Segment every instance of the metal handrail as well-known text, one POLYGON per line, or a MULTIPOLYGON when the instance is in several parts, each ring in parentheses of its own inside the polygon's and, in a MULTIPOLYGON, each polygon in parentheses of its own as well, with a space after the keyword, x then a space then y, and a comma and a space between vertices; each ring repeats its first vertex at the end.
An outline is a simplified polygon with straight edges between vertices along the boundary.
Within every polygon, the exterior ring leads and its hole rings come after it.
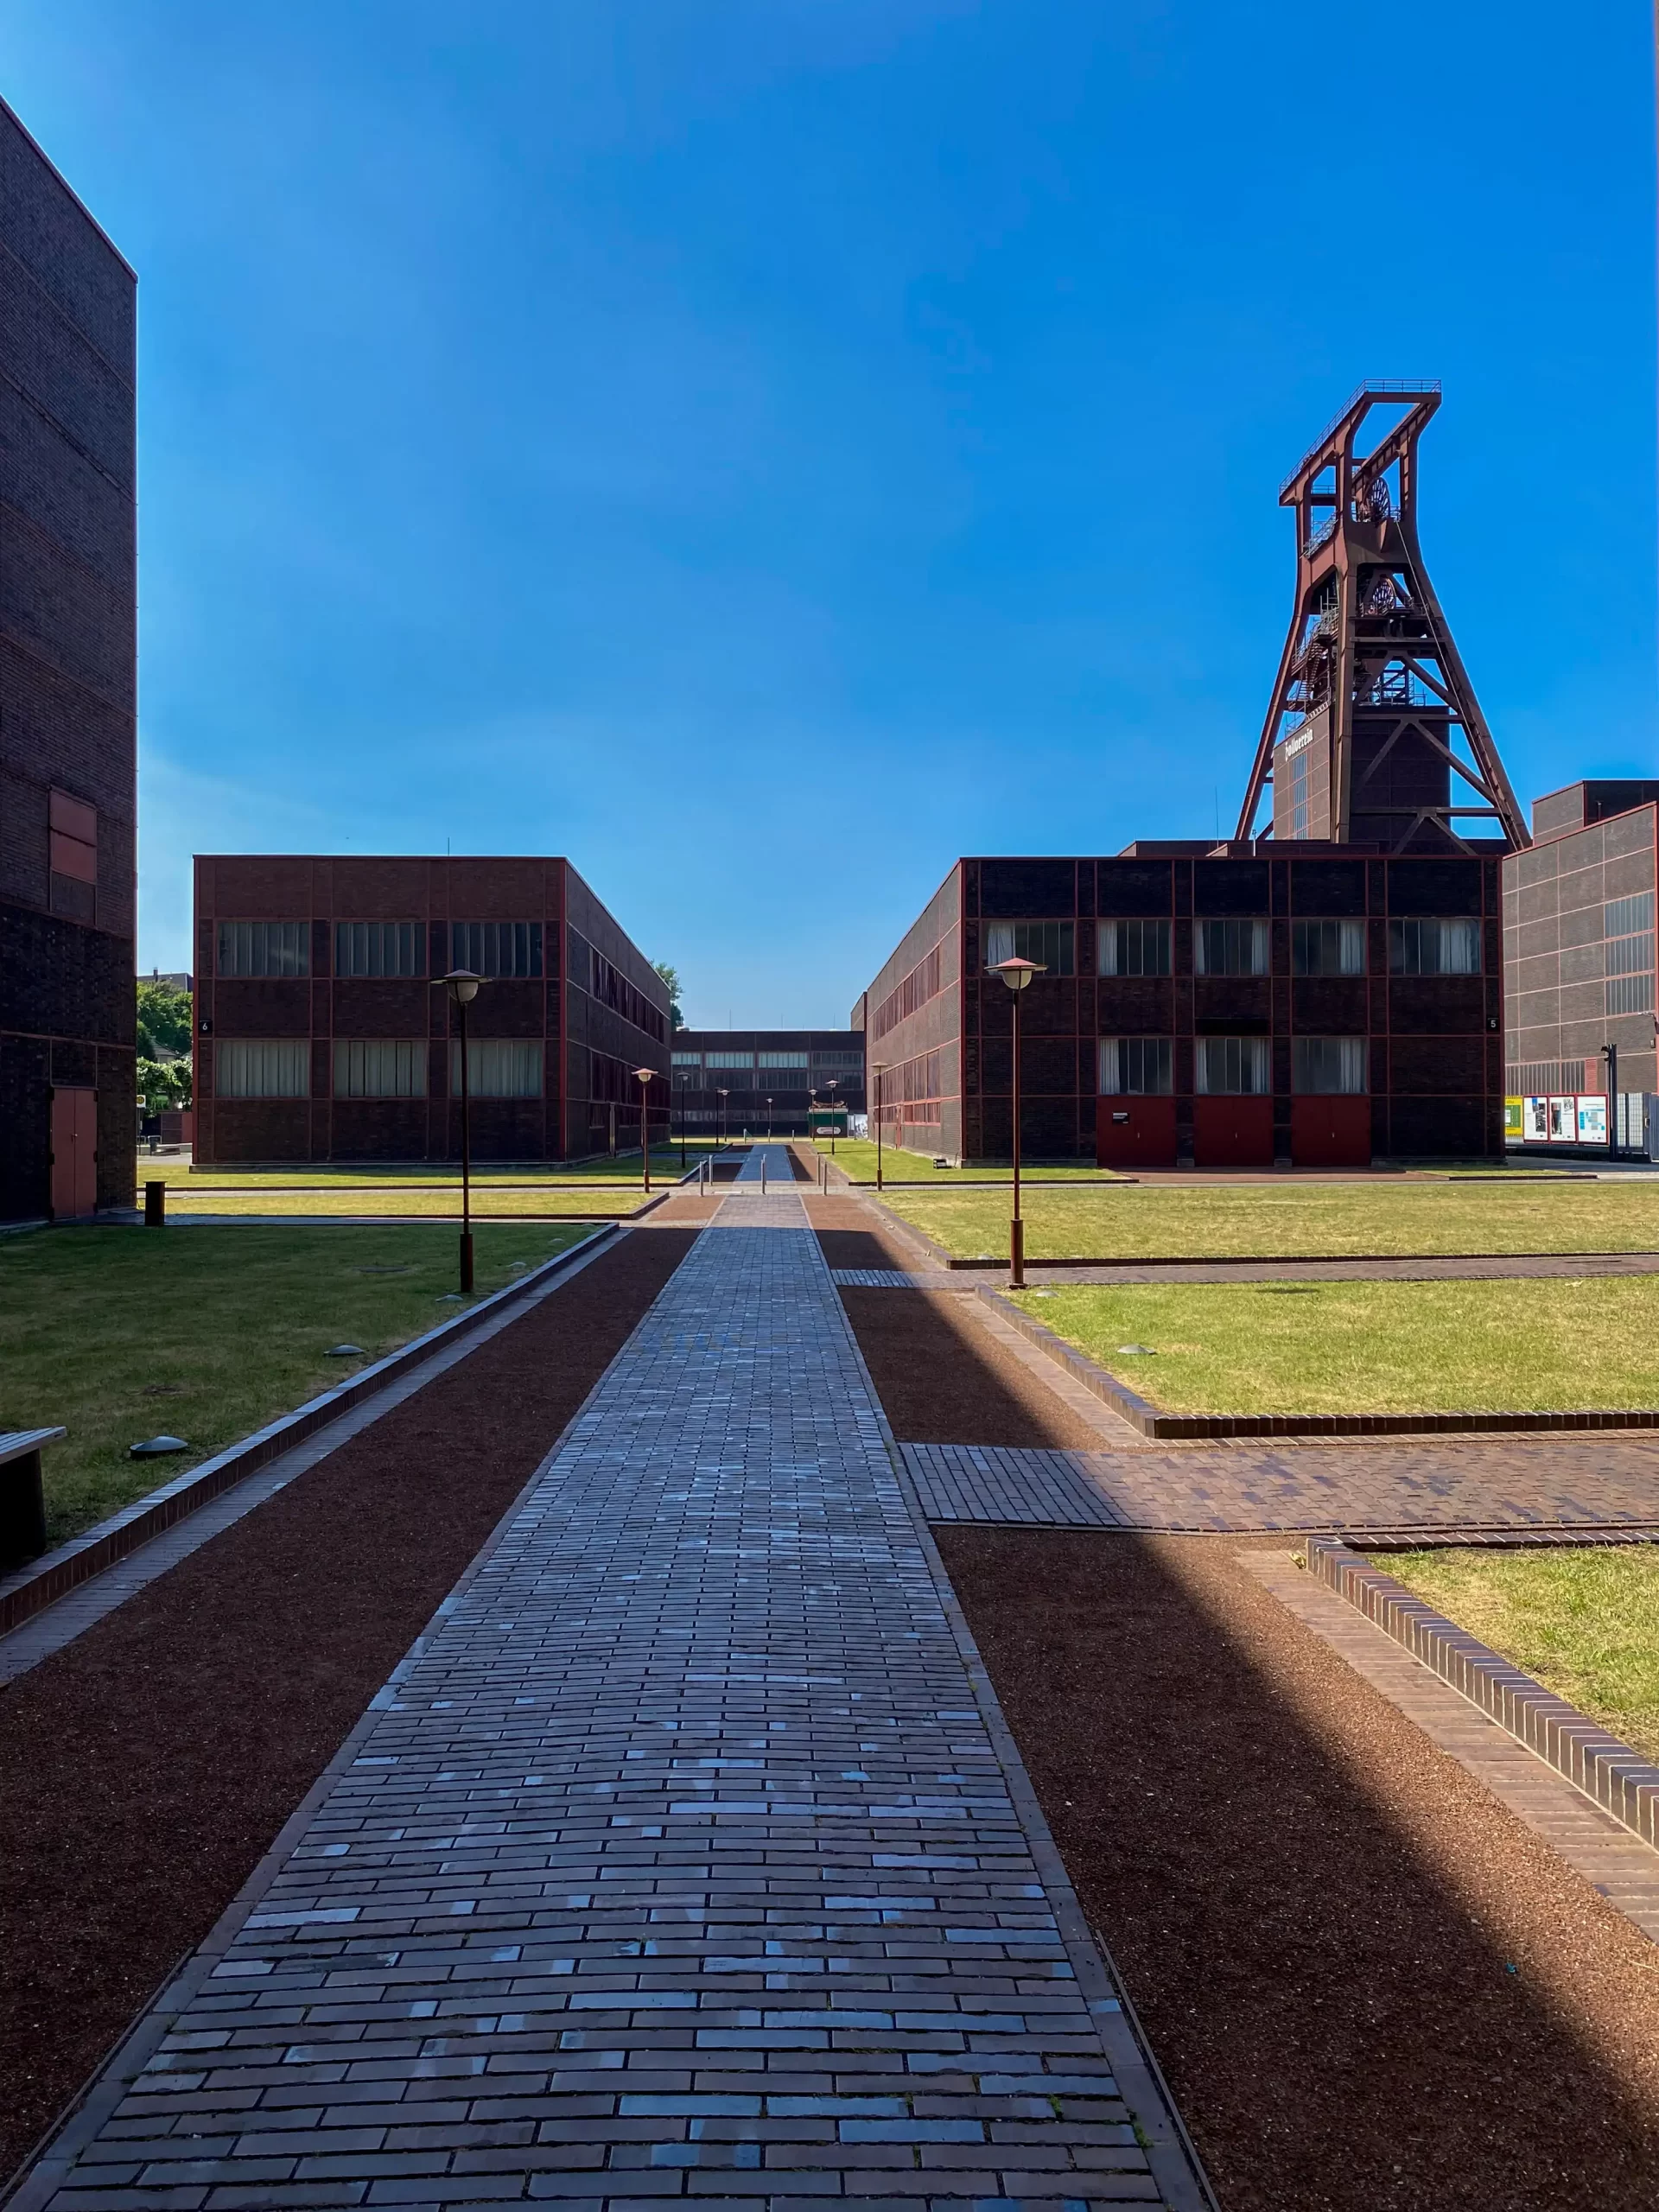
POLYGON ((1336 412, 1294 469, 1290 472, 1280 485, 1279 497, 1281 501, 1361 399, 1396 397, 1406 401, 1442 392, 1443 387, 1441 379, 1385 378, 1363 380, 1336 412))

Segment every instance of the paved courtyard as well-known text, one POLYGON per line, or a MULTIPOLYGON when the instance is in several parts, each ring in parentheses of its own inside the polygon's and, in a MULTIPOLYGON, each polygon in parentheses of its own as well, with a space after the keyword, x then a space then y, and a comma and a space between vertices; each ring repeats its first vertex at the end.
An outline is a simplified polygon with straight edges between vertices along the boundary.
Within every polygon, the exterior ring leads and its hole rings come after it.
POLYGON ((866 2206, 1202 2205, 1208 2201, 1072 1897, 896 1466, 837 1294, 775 1147, 769 1196, 756 1188, 761 1149, 480 1561, 388 1685, 244 1897, 146 2019, 16 2204, 70 2206, 467 2205, 538 2199, 627 2209, 678 2196, 754 2209, 843 2196, 866 2206))

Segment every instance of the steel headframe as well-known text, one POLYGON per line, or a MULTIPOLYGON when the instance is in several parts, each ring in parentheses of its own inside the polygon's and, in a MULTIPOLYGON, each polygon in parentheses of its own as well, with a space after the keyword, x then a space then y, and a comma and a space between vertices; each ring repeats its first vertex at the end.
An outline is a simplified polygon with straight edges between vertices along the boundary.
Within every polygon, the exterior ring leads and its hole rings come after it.
POLYGON ((1264 791, 1274 786, 1274 836, 1382 842, 1395 850, 1469 850, 1456 822, 1486 817, 1511 847, 1526 847, 1531 838, 1424 564, 1417 533, 1418 439, 1441 403, 1439 382, 1369 381, 1356 392, 1281 486, 1280 503, 1296 511, 1298 550, 1295 607, 1235 836, 1250 841, 1264 791), (1393 418, 1368 451, 1360 451, 1363 426, 1378 407, 1393 418), (1452 804, 1455 774, 1475 803, 1452 804))

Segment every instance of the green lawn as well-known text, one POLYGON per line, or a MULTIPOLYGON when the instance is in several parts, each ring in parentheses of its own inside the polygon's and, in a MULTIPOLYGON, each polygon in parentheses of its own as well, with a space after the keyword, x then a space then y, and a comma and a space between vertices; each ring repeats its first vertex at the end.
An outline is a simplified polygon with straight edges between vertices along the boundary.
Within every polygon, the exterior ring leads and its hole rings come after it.
MULTIPOLYGON (((439 1295, 455 1287, 457 1239, 449 1227, 295 1228, 250 1225, 157 1233, 127 1228, 49 1230, 0 1239, 0 1428, 65 1424, 70 1434, 43 1454, 50 1536, 58 1541, 359 1370, 366 1361, 325 1357, 330 1345, 352 1341, 376 1357, 463 1309, 439 1295), (128 1446, 161 1432, 188 1439, 191 1453, 144 1462, 128 1459, 128 1446)), ((476 1240, 477 1288, 482 1295, 590 1233, 582 1226, 500 1226, 480 1230, 476 1240)))
MULTIPOLYGON (((937 1169, 931 1156, 900 1149, 884 1142, 881 1150, 883 1178, 902 1182, 1012 1181, 1012 1168, 994 1166, 937 1169)), ((875 1182, 878 1149, 873 1141, 851 1138, 836 1140, 832 1162, 855 1181, 875 1182)), ((1108 1182, 1121 1179, 1115 1171, 1099 1170, 1086 1160, 1070 1163, 1022 1166, 1022 1182, 1085 1179, 1090 1182, 1108 1182)), ((831 1149, 827 1139, 818 1141, 817 1150, 829 1156, 831 1149)))
MULTIPOLYGON (((1605 1180, 1503 1178, 1332 1183, 1300 1182, 1177 1185, 1124 1185, 1090 1190, 1032 1190, 1025 1205, 1027 1257, 1335 1257, 1347 1255, 1501 1255, 1540 1252, 1659 1250, 1659 1179, 1610 1179, 1605 1180)), ((1007 1250, 1007 1201, 1000 1191, 893 1192, 887 1200, 893 1210, 959 1257, 1002 1256, 1007 1250)))
POLYGON ((1652 1760, 1659 1763, 1659 1552, 1649 1547, 1542 1551, 1433 1550, 1377 1556, 1374 1562, 1446 1616, 1652 1760))
POLYGON ((1162 1411, 1344 1414, 1649 1408, 1659 1404, 1659 1277, 1456 1282, 1349 1282, 1313 1285, 1173 1285, 1043 1289, 1013 1294, 1025 1312, 1077 1346, 1162 1411), (1148 1346, 1148 1354, 1124 1353, 1125 1345, 1148 1346))
MULTIPOLYGON (((270 1184, 256 1189, 172 1186, 168 1201, 169 1219, 182 1223, 193 1216, 397 1217, 428 1215, 459 1219, 461 1192, 459 1181, 443 1184, 334 1184, 307 1189, 270 1184)), ((474 1185, 470 1207, 474 1219, 519 1215, 626 1217, 646 1200, 638 1176, 630 1183, 594 1183, 574 1187, 474 1185)), ((652 1198, 672 1185, 653 1175, 652 1198)))

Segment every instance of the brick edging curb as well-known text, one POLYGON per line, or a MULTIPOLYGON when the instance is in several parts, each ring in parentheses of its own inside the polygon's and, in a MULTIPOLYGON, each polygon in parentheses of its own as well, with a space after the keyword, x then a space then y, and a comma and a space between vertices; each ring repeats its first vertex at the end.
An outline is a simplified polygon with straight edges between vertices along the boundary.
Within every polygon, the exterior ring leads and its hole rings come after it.
POLYGON ((1307 1543, 1307 1570, 1618 1821, 1651 1847, 1659 1847, 1659 1770, 1618 1738, 1414 1596, 1402 1584, 1339 1541, 1315 1537, 1307 1543))
POLYGON ((443 1351, 486 1318, 545 1281, 548 1277, 624 1232, 613 1221, 476 1304, 359 1371, 346 1381, 194 1466, 55 1550, 0 1580, 0 1637, 4 1635, 116 1563, 436 1352, 443 1351))
POLYGON ((1174 1414, 1154 1408, 1110 1372, 1031 1317, 999 1292, 976 1283, 974 1294, 993 1306, 1014 1328, 1146 1437, 1154 1440, 1183 1440, 1276 1437, 1367 1437, 1409 1434, 1435 1435, 1659 1429, 1659 1408, 1604 1409, 1568 1412, 1499 1411, 1359 1414, 1174 1414))

